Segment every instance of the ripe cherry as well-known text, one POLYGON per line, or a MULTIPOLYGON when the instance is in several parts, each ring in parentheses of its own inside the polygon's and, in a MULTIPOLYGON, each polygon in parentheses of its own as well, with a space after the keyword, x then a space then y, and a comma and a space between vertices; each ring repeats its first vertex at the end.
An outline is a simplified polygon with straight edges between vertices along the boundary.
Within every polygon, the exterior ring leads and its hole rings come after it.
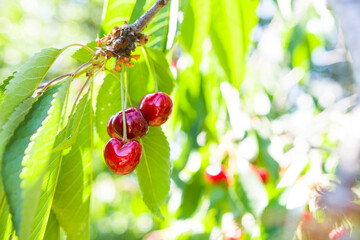
POLYGON ((338 227, 340 228, 334 229, 329 233, 329 237, 331 240, 340 239, 343 237, 347 234, 347 229, 343 226, 338 227))
POLYGON ((111 138, 106 144, 104 150, 104 158, 106 163, 112 172, 116 174, 126 175, 132 172, 137 166, 139 164, 142 153, 142 148, 140 143, 135 140, 132 140, 128 142, 124 143, 120 140, 116 138, 111 138))
POLYGON ((173 106, 171 98, 166 94, 162 92, 155 92, 157 93, 153 93, 145 95, 141 100, 139 106, 139 108, 148 122, 150 126, 159 126, 166 122, 168 119, 172 111, 172 106, 173 106))
MULTIPOLYGON (((133 107, 125 110, 126 122, 127 138, 130 139, 137 139, 141 138, 146 135, 149 126, 146 120, 139 109, 137 108, 133 108, 133 107)), ((113 119, 112 125, 115 132, 121 137, 123 137, 123 111, 121 111, 117 113, 113 119)))
POLYGON ((228 183, 228 179, 226 175, 225 168, 224 169, 223 165, 209 165, 206 169, 204 175, 205 175, 205 179, 210 183, 214 184, 218 184, 222 182, 228 183))
POLYGON ((306 210, 303 212, 302 219, 307 222, 311 221, 312 217, 309 211, 306 210))
POLYGON ((120 139, 120 136, 115 132, 113 128, 112 123, 113 120, 115 115, 112 115, 109 119, 109 120, 107 124, 107 131, 108 135, 112 138, 116 138, 120 139))
POLYGON ((245 234, 240 228, 236 226, 237 227, 235 227, 229 231, 225 233, 224 240, 241 240, 245 238, 245 234))

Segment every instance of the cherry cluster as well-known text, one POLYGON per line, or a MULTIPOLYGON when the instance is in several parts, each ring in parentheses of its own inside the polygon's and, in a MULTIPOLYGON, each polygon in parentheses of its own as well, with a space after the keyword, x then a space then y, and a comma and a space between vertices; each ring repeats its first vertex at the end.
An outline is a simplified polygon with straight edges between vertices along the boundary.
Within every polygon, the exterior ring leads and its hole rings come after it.
POLYGON ((140 161, 142 153, 142 148, 140 143, 134 139, 139 139, 145 136, 150 126, 159 126, 167 121, 172 111, 172 101, 168 95, 162 92, 157 92, 155 93, 147 94, 140 100, 139 108, 133 107, 125 109, 126 138, 123 136, 124 132, 123 110, 110 117, 107 126, 107 131, 111 139, 106 144, 104 150, 104 158, 106 163, 112 172, 123 175, 131 173, 138 165, 140 161))

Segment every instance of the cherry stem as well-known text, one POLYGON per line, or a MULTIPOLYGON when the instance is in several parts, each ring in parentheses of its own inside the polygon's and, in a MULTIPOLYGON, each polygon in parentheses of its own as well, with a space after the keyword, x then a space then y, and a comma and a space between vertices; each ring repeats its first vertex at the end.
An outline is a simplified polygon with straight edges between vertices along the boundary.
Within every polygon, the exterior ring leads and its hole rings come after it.
MULTIPOLYGON (((64 115, 65 117, 66 115, 66 111, 68 106, 69 96, 70 90, 70 86, 67 90, 66 95, 64 107, 64 115)), ((65 125, 64 125, 66 121, 66 118, 64 117, 65 118, 61 118, 61 122, 60 125, 62 129, 65 125)))
MULTIPOLYGON (((122 113, 123 119, 123 137, 124 141, 127 141, 127 137, 126 120, 125 110, 126 106, 125 103, 126 99, 124 91, 124 72, 123 70, 120 76, 121 93, 122 109, 123 115, 122 113)), ((121 67, 124 68, 124 66, 121 67)))
POLYGON ((125 71, 125 82, 126 86, 125 84, 126 94, 127 98, 131 107, 133 106, 132 103, 130 96, 128 93, 127 86, 128 88, 128 69, 126 66, 125 71))
MULTIPOLYGON (((108 69, 104 68, 105 70, 106 71, 111 74, 120 82, 121 82, 120 78, 118 77, 120 76, 118 76, 112 71, 108 69)), ((127 98, 129 101, 130 106, 132 107, 133 106, 132 103, 130 96, 128 94, 128 98, 127 98)), ((127 69, 126 72, 127 74, 127 69)))
POLYGON ((78 94, 77 95, 73 105, 71 111, 69 115, 68 122, 68 126, 70 125, 69 122, 70 124, 70 119, 75 109, 77 101, 79 100, 80 96, 84 89, 87 84, 93 75, 89 75, 87 79, 81 88, 78 94))
MULTIPOLYGON (((66 135, 67 135, 68 129, 70 125, 71 116, 73 115, 76 105, 76 104, 78 101, 83 91, 90 80, 90 79, 94 78, 96 74, 101 70, 99 69, 97 73, 91 73, 89 74, 87 79, 81 88, 75 100, 70 113, 68 117, 68 122, 66 131, 66 135)), ((91 92, 92 91, 91 86, 93 86, 92 84, 90 87, 91 92)), ((91 93, 92 95, 92 92, 91 93)))
POLYGON ((126 66, 122 66, 125 67, 122 69, 124 69, 122 73, 123 73, 124 85, 124 95, 125 93, 124 98, 125 102, 124 104, 126 108, 127 104, 128 95, 127 86, 127 76, 128 78, 127 72, 127 68, 126 66))
POLYGON ((70 76, 72 76, 72 74, 70 73, 66 74, 64 74, 57 77, 51 80, 45 84, 37 87, 37 89, 44 89, 41 91, 45 91, 49 86, 50 85, 54 82, 63 78, 70 76))
POLYGON ((63 50, 67 50, 66 49, 71 47, 74 46, 79 46, 90 52, 91 54, 96 55, 95 51, 94 51, 90 48, 88 46, 81 44, 76 43, 68 45, 67 46, 63 48, 63 50))
POLYGON ((148 54, 145 48, 143 47, 141 47, 142 50, 144 55, 146 64, 149 71, 149 72, 153 73, 152 74, 154 82, 155 92, 158 92, 158 87, 155 71, 154 67, 151 60, 148 56, 148 54))
MULTIPOLYGON (((37 89, 43 89, 42 92, 43 92, 53 83, 65 77, 70 76, 73 78, 75 78, 79 72, 81 70, 86 66, 92 63, 92 61, 90 61, 88 62, 83 64, 74 71, 74 72, 66 74, 61 75, 51 80, 45 84, 42 85, 37 87, 37 89)), ((80 73, 80 74, 81 75, 83 72, 80 73)))

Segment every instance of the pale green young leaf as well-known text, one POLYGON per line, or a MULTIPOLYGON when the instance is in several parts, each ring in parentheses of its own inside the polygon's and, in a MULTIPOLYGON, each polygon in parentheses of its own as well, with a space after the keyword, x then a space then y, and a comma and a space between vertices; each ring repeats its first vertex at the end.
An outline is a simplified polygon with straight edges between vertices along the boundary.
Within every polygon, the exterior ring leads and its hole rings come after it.
POLYGON ((130 17, 135 5, 136 0, 128 1, 130 0, 106 0, 104 4, 102 19, 102 25, 101 34, 108 34, 113 27, 116 26, 120 26, 124 24, 124 21, 129 21, 130 17))
POLYGON ((60 87, 55 87, 45 92, 36 102, 35 102, 19 127, 18 127, 5 148, 6 150, 3 155, 1 172, 5 191, 14 223, 14 227, 20 234, 20 227, 24 202, 22 197, 23 189, 21 186, 22 179, 20 178, 20 174, 23 168, 22 162, 25 155, 25 151, 30 143, 32 137, 42 125, 43 121, 47 118, 48 112, 52 107, 53 96, 60 87))
POLYGON ((97 131, 101 139, 106 142, 110 139, 107 133, 107 124, 110 117, 116 113, 121 110, 122 105, 121 100, 121 94, 120 83, 118 79, 111 74, 108 74, 104 79, 104 81, 99 91, 96 102, 96 106, 95 123, 97 131))
POLYGON ((170 155, 170 149, 166 137, 160 127, 150 127, 149 131, 146 136, 139 140, 142 145, 142 157, 136 171, 137 176, 143 200, 150 210, 157 216, 162 219, 164 218, 160 211, 160 206, 164 201, 170 189, 170 174, 171 170, 170 155))
POLYGON ((255 24, 257 20, 255 9, 259 1, 249 0, 227 0, 229 1, 211 0, 211 20, 210 35, 212 44, 216 54, 228 80, 236 86, 234 87, 238 87, 243 78, 245 62, 245 58, 248 48, 250 37, 250 31, 255 24))
POLYGON ((0 106, 0 126, 3 126, 15 108, 27 98, 31 96, 36 88, 42 80, 56 59, 62 51, 61 49, 49 48, 43 50, 32 57, 21 67, 19 71, 15 73, 13 78, 6 87, 4 94, 3 101, 0 106))
POLYGON ((91 148, 92 134, 92 113, 91 104, 88 102, 84 115, 81 120, 79 131, 76 143, 68 154, 63 157, 60 173, 52 207, 60 226, 63 228, 67 235, 67 239, 74 239, 78 240, 85 239, 89 239, 89 218, 90 204, 91 186, 92 164, 92 152, 91 148))
POLYGON ((33 136, 31 136, 29 144, 25 151, 25 156, 22 161, 23 168, 19 177, 22 179, 21 183, 23 204, 22 215, 19 238, 28 238, 30 234, 35 235, 32 230, 32 226, 36 210, 35 206, 37 206, 40 198, 40 194, 47 169, 59 126, 60 119, 65 99, 70 83, 71 78, 68 78, 66 82, 60 86, 56 87, 56 91, 53 95, 53 99, 51 103, 51 107, 47 113, 48 115, 42 123, 42 125, 33 136))
POLYGON ((60 240, 60 227, 57 220, 55 214, 54 215, 53 211, 50 211, 49 219, 48 220, 46 230, 44 235, 43 240, 60 240))

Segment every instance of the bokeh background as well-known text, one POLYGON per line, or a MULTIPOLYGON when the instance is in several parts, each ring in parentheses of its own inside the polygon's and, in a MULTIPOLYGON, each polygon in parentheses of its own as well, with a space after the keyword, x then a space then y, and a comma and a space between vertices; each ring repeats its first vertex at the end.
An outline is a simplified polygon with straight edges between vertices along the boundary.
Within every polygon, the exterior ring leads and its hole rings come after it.
MULTIPOLYGON (((175 108, 171 119, 164 127, 171 146, 172 176, 171 189, 166 202, 161 208, 166 220, 160 221, 153 216, 142 201, 135 174, 116 176, 107 169, 102 156, 103 143, 99 138, 96 144, 91 206, 91 239, 222 239, 225 233, 237 226, 245 232, 248 239, 291 239, 294 235, 307 240, 300 232, 304 211, 310 211, 316 222, 323 222, 325 216, 318 204, 319 188, 331 189, 336 181, 336 169, 341 158, 353 142, 349 142, 349 135, 358 133, 360 116, 356 100, 356 88, 342 35, 337 26, 336 20, 324 1, 298 0, 258 1, 240 0, 245 20, 241 28, 234 19, 228 18, 231 35, 224 35, 224 39, 217 39, 212 31, 217 31, 216 21, 227 15, 226 9, 219 8, 217 13, 209 14, 210 10, 203 1, 184 0, 172 0, 166 54, 177 85, 172 96, 175 108), (232 180, 228 186, 211 184, 204 179, 204 171, 209 164, 223 164, 232 180), (250 169, 251 164, 267 171, 268 179, 265 185, 250 169)), ((0 80, 5 79, 32 55, 43 48, 51 46, 62 47, 72 43, 87 43, 94 40, 100 31, 104 2, 100 0, 1 0, 0 5, 0 80)), ((62 74, 75 69, 78 63, 69 54, 61 57, 50 74, 62 74)), ((331 224, 330 230, 344 224, 349 232, 357 232, 346 216, 331 224)), ((103 76, 100 75, 97 80, 100 85, 103 76)))

